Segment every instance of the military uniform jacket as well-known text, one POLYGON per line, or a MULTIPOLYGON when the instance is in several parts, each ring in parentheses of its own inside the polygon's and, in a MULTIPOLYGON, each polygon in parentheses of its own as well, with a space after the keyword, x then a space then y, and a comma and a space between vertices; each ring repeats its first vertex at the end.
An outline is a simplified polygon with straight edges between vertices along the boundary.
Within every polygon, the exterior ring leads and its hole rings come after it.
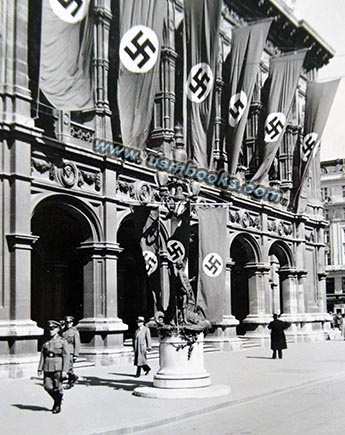
POLYGON ((63 338, 59 336, 52 338, 45 343, 42 348, 41 353, 38 369, 38 371, 51 372, 61 371, 64 372, 68 372, 69 368, 69 349, 67 341, 63 338))
POLYGON ((67 341, 69 346, 69 353, 75 356, 78 356, 80 349, 80 336, 79 332, 75 327, 71 327, 71 328, 65 330, 62 335, 67 341))

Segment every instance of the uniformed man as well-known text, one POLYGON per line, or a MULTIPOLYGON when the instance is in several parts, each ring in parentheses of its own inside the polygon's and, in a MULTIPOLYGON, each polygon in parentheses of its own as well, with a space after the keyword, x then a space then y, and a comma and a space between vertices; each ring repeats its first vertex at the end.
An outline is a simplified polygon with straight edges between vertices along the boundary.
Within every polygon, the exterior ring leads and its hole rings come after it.
POLYGON ((80 348, 80 335, 78 330, 74 326, 74 316, 65 316, 65 328, 62 335, 67 341, 69 345, 70 362, 68 374, 68 384, 65 388, 67 389, 72 388, 75 383, 78 379, 78 376, 74 374, 73 368, 73 364, 76 360, 78 356, 80 348))
POLYGON ((53 320, 48 320, 48 328, 50 337, 44 344, 42 348, 38 369, 38 375, 41 376, 43 370, 44 376, 44 388, 53 399, 54 403, 52 410, 54 414, 60 413, 61 409, 61 404, 63 396, 63 379, 67 377, 67 372, 69 368, 69 350, 67 341, 59 335, 60 327, 60 323, 53 320))

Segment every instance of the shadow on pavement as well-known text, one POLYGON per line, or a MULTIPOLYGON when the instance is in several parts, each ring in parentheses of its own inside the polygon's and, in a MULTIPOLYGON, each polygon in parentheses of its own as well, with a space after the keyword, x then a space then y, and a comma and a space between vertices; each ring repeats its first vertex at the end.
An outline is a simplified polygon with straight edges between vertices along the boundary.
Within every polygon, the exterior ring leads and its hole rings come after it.
POLYGON ((79 386, 83 385, 87 387, 92 386, 103 386, 110 387, 117 390, 133 391, 136 387, 144 385, 145 386, 151 386, 153 382, 147 381, 142 381, 138 379, 137 381, 128 380, 118 381, 120 380, 107 379, 91 376, 83 376, 83 378, 78 380, 76 385, 79 386))
POLYGON ((109 373, 112 375, 120 376, 131 377, 135 378, 135 373, 109 373))
POLYGON ((19 409, 23 410, 38 411, 48 411, 50 412, 51 410, 45 407, 37 406, 33 405, 15 404, 10 405, 16 407, 19 409))
POLYGON ((272 357, 266 356, 268 357, 256 356, 246 356, 246 358, 257 359, 272 359, 272 357))

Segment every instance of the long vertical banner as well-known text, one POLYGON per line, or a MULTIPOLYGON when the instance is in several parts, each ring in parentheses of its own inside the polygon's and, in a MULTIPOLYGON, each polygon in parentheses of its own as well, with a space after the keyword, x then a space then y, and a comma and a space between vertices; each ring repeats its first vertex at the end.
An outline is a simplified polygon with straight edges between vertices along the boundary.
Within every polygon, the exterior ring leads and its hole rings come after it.
POLYGON ((327 120, 340 80, 340 79, 322 82, 309 82, 307 86, 304 134, 303 140, 299 145, 299 151, 295 154, 296 160, 293 166, 296 168, 294 181, 294 189, 293 208, 296 213, 304 213, 307 202, 306 181, 310 165, 317 151, 327 120))
POLYGON ((151 290, 155 305, 154 310, 162 310, 161 303, 160 265, 159 244, 159 208, 152 208, 145 206, 138 206, 134 208, 133 217, 138 237, 139 238, 146 269, 149 289, 151 290))
POLYGON ((272 57, 270 61, 270 70, 268 79, 264 86, 266 92, 268 92, 267 113, 264 126, 264 130, 263 147, 261 155, 261 163, 251 182, 260 183, 267 177, 272 164, 279 148, 286 126, 286 124, 295 94, 307 50, 302 50, 297 52, 283 54, 278 56, 272 57))
POLYGON ((88 14, 90 0, 81 0, 77 2, 54 0, 43 0, 42 5, 42 21, 40 67, 39 87, 51 104, 59 110, 72 111, 94 109, 94 101, 91 82, 91 68, 93 40, 91 27, 92 23, 88 14))
POLYGON ((184 61, 185 69, 185 127, 188 156, 199 167, 208 168, 209 155, 207 143, 207 136, 210 124, 215 76, 219 47, 219 32, 222 0, 184 0, 184 49, 185 57, 184 61))
POLYGON ((125 145, 144 149, 149 132, 154 102, 154 97, 159 81, 159 74, 160 54, 162 42, 163 17, 165 9, 161 0, 120 0, 120 44, 119 51, 120 61, 118 87, 118 103, 120 118, 122 140, 125 145))
POLYGON ((199 209, 198 213, 199 219, 199 275, 198 286, 197 303, 203 310, 208 320, 216 323, 222 320, 224 308, 226 268, 226 259, 228 246, 227 239, 227 231, 226 226, 227 222, 228 208, 211 208, 199 209))
POLYGON ((226 149, 228 157, 228 173, 235 176, 238 163, 240 151, 242 144, 255 83, 260 67, 260 61, 269 29, 272 22, 272 18, 256 22, 237 28, 232 31, 232 43, 230 55, 230 76, 229 81, 230 87, 228 109, 228 124, 226 130, 226 149))

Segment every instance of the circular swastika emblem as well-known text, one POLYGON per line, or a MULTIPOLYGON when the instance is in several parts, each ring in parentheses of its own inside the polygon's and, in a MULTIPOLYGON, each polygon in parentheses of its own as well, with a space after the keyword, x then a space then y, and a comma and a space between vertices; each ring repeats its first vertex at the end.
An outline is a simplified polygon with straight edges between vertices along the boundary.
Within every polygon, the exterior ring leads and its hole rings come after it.
POLYGON ((159 50, 159 41, 155 32, 151 29, 142 25, 131 27, 123 36, 120 43, 120 50, 119 52, 121 61, 126 69, 134 73, 145 73, 153 68, 157 61, 159 50))
POLYGON ((303 141, 301 157, 303 161, 307 161, 311 153, 318 141, 318 134, 314 132, 311 132, 305 136, 303 141))
POLYGON ((88 12, 90 0, 50 0, 50 5, 54 13, 62 20, 68 23, 73 24, 77 23, 84 19, 88 12))
POLYGON ((202 267, 205 274, 210 277, 215 277, 219 276, 223 269, 223 261, 220 255, 216 253, 210 253, 205 256, 205 257, 202 264, 202 267))
POLYGON ((155 272, 158 266, 158 261, 156 255, 151 251, 143 251, 144 260, 145 260, 146 271, 149 277, 153 272, 155 272))
POLYGON ((167 246, 168 260, 174 263, 178 261, 183 260, 185 256, 185 250, 184 246, 180 241, 174 240, 169 240, 167 244, 167 246))
POLYGON ((230 98, 229 107, 229 124, 231 127, 235 127, 239 122, 246 108, 248 103, 248 99, 246 94, 243 90, 241 92, 234 95, 230 98))
POLYGON ((273 142, 277 141, 282 133, 284 129, 286 121, 286 117, 283 113, 279 112, 273 112, 267 116, 264 129, 265 135, 264 140, 266 143, 273 142))
POLYGON ((200 103, 205 100, 208 96, 213 86, 214 81, 214 77, 211 68, 208 64, 204 63, 199 63, 191 68, 187 81, 186 86, 186 94, 190 100, 196 103, 200 103))

